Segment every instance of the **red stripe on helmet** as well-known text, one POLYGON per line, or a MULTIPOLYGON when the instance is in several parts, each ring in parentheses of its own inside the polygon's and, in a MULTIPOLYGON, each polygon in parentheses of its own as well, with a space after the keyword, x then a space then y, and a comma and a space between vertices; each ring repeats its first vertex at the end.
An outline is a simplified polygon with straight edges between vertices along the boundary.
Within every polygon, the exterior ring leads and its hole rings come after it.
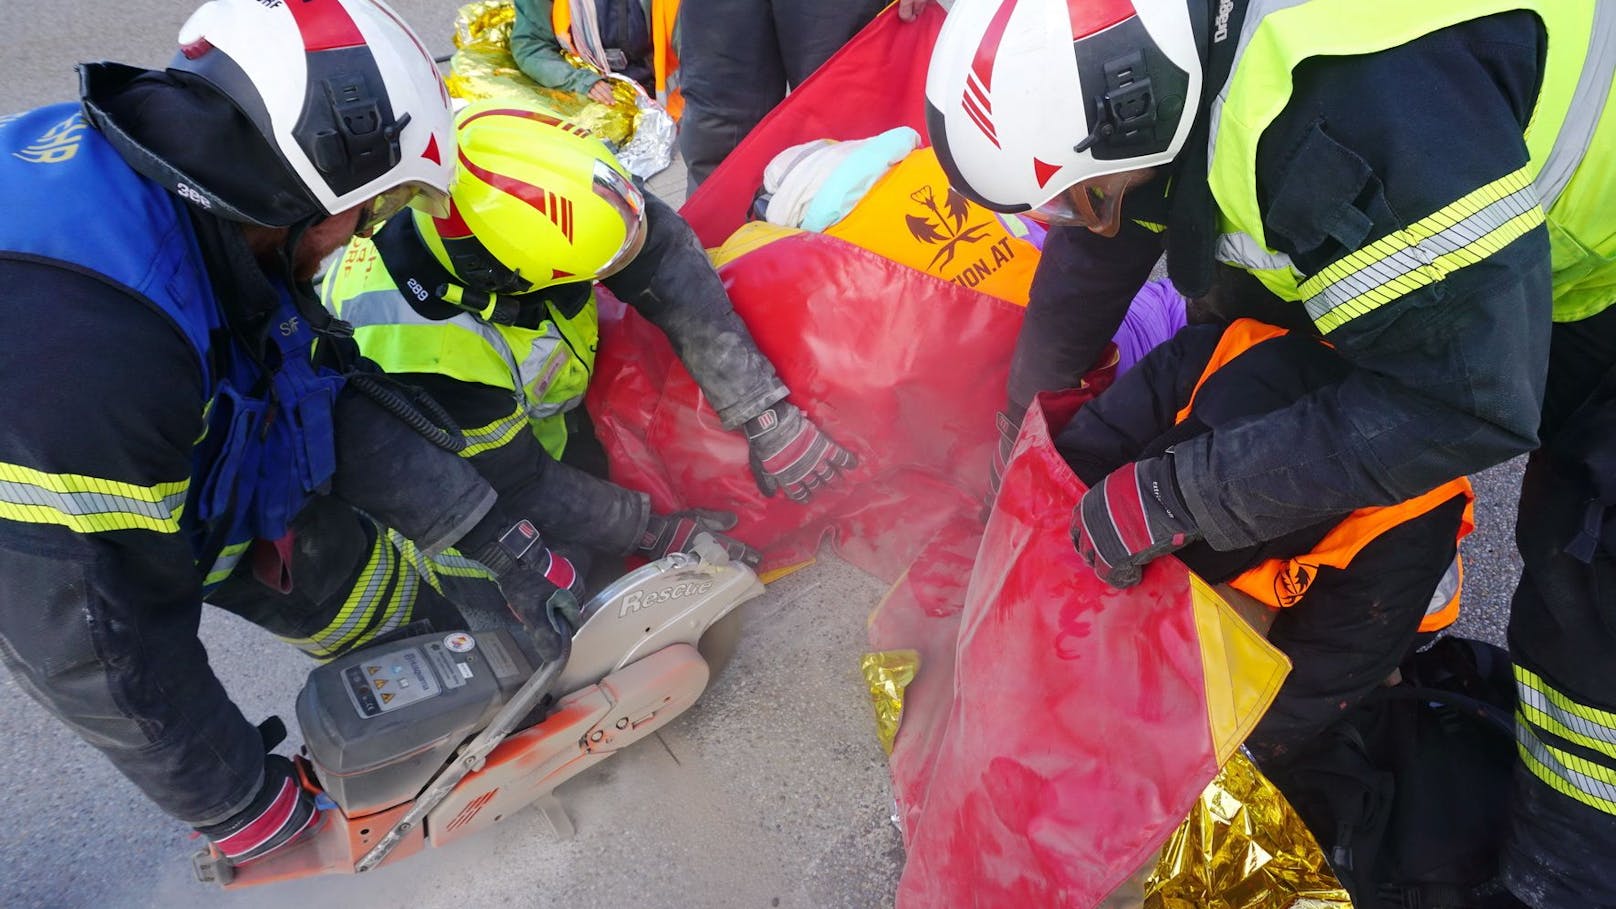
POLYGON ((972 62, 971 71, 976 75, 984 89, 991 89, 991 76, 994 63, 1011 14, 1019 0, 1005 0, 991 19, 972 62))
POLYGON ((969 118, 995 147, 1000 147, 995 131, 989 118, 977 108, 971 95, 967 94, 962 97, 962 107, 969 118))
POLYGON ((1073 39, 1080 40, 1126 20, 1136 14, 1132 0, 1068 0, 1069 13, 1073 39))
POLYGON ((457 206, 451 197, 449 211, 447 217, 434 218, 434 225, 440 238, 447 239, 458 239, 472 236, 473 232, 464 220, 457 206))
POLYGON ((458 155, 459 164, 467 171, 491 186, 509 194, 529 205, 542 214, 549 214, 546 198, 547 194, 544 189, 502 174, 497 174, 473 163, 461 148, 458 155))
POLYGON ((991 114, 992 108, 990 100, 981 85, 968 72, 966 81, 967 95, 974 98, 985 113, 991 114))
POLYGON ((290 9, 300 33, 306 50, 311 52, 339 48, 363 46, 365 41, 360 31, 341 0, 290 0, 285 5, 290 9))
POLYGON ((476 121, 489 116, 511 116, 534 121, 566 129, 570 126, 567 122, 549 115, 535 111, 512 108, 497 108, 481 111, 469 117, 460 124, 461 129, 476 121))
POLYGON ((1053 175, 1061 169, 1062 165, 1047 163, 1035 157, 1033 163, 1035 177, 1040 188, 1044 188, 1053 175))

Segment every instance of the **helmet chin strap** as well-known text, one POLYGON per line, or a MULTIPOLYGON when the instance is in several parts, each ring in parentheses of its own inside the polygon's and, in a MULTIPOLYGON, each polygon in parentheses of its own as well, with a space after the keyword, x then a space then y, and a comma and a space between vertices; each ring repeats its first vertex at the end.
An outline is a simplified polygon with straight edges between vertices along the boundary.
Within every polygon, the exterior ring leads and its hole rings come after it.
POLYGON ((490 323, 509 325, 517 324, 523 306, 519 300, 493 293, 477 291, 454 284, 444 283, 436 288, 435 293, 441 300, 490 323))

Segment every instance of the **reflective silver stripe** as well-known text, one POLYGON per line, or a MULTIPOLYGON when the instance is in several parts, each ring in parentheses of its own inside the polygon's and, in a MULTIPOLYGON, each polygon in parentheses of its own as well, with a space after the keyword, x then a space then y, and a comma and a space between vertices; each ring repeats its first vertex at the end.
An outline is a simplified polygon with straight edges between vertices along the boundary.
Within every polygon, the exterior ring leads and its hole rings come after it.
POLYGON ((163 497, 156 502, 105 492, 70 492, 53 490, 27 483, 0 480, 0 503, 22 506, 43 507, 66 515, 91 516, 114 514, 134 515, 165 524, 176 521, 187 495, 188 484, 179 484, 182 488, 163 497))
MULTIPOLYGON (((1535 188, 1528 184, 1493 201, 1486 203, 1427 237, 1405 245, 1358 268, 1352 269, 1309 294, 1311 287, 1304 286, 1305 304, 1311 318, 1317 322, 1336 308, 1377 291, 1392 298, 1399 295, 1392 283, 1433 263, 1438 258, 1470 247, 1517 217, 1539 208, 1535 188)), ((1370 255, 1380 244, 1391 245, 1404 241, 1401 235, 1430 222, 1451 218, 1455 213, 1450 206, 1404 231, 1387 237, 1335 263, 1321 275, 1357 257, 1370 255)))
POLYGON ((349 594, 342 609, 329 625, 311 640, 318 649, 328 655, 334 653, 356 635, 358 631, 374 617, 376 607, 395 572, 397 561, 392 547, 387 544, 384 538, 378 535, 369 559, 354 588, 349 594))
POLYGON ((461 452, 461 458, 474 458, 486 451, 490 451, 507 444, 527 427, 527 410, 518 407, 511 415, 473 429, 460 430, 465 439, 465 448, 461 452))
POLYGON ((1533 672, 1517 664, 1514 669, 1522 714, 1535 725, 1552 734, 1616 759, 1616 714, 1581 704, 1563 692, 1558 691, 1533 672))
POLYGON ((576 399, 562 402, 547 402, 540 400, 572 355, 552 321, 545 322, 546 334, 534 333, 528 348, 519 359, 504 334, 493 326, 465 312, 446 320, 429 320, 415 311, 401 292, 396 289, 367 291, 348 298, 338 307, 341 317, 356 328, 383 325, 453 326, 476 334, 502 357, 511 373, 514 388, 522 395, 527 413, 534 419, 546 417, 567 409, 576 404, 576 399))
POLYGON ((1263 18, 1277 11, 1300 5, 1310 0, 1253 0, 1248 5, 1231 66, 1223 84, 1211 103, 1207 153, 1209 162, 1213 160, 1223 105, 1240 62, 1258 26, 1263 18))
POLYGON ((253 541, 249 540, 243 542, 229 545, 224 548, 214 562, 204 579, 204 587, 210 587, 224 582, 234 570, 250 547, 253 541))
POLYGON ((386 609, 384 621, 373 630, 364 634, 356 643, 361 643, 391 631, 405 624, 412 615, 420 580, 414 571, 398 571, 400 581, 396 595, 386 609))
POLYGON ((1517 715, 1516 730, 1518 743, 1527 763, 1536 775, 1554 789, 1605 812, 1616 814, 1616 786, 1591 774, 1609 777, 1616 776, 1608 769, 1580 757, 1547 745, 1532 732, 1530 725, 1517 715))
POLYGON ((528 349, 516 367, 520 387, 526 389, 526 405, 528 414, 536 420, 565 410, 573 401, 550 402, 541 400, 565 365, 572 357, 572 352, 559 335, 559 328, 552 322, 546 322, 547 334, 533 336, 528 349))
POLYGON ((1288 256, 1282 253, 1269 251, 1261 246, 1255 239, 1244 233, 1228 233, 1220 236, 1216 253, 1216 258, 1226 263, 1248 269, 1261 270, 1286 270, 1293 275, 1297 274, 1288 256))
POLYGON ((1536 178, 1537 193, 1545 210, 1550 209, 1573 176, 1588 148, 1602 115, 1616 75, 1616 3, 1611 0, 1596 0, 1589 44, 1566 117, 1536 178))
POLYGON ((1442 612, 1459 592, 1461 583, 1460 556, 1456 555, 1447 568, 1432 596, 1426 612, 1427 616, 1442 612))

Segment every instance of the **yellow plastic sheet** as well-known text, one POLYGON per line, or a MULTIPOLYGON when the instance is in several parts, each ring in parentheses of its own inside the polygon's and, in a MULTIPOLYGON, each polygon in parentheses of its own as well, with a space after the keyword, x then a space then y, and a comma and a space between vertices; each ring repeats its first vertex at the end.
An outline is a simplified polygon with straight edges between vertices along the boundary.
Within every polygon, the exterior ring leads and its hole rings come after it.
POLYGON ((902 716, 905 690, 914 677, 919 665, 919 652, 905 649, 876 652, 864 655, 861 659, 861 668, 875 711, 878 738, 886 754, 891 755, 902 716))
POLYGON ((1148 909, 1351 909, 1353 903, 1328 866, 1314 838, 1281 794, 1243 754, 1235 753, 1200 797, 1186 820, 1166 842, 1153 875, 1146 883, 1144 905, 1148 909))
MULTIPOLYGON (((479 0, 461 7, 455 21, 454 44, 458 48, 451 61, 451 74, 445 79, 452 96, 470 101, 518 97, 580 126, 617 147, 624 146, 634 134, 639 113, 635 88, 624 80, 611 80, 614 102, 611 106, 592 102, 582 95, 539 86, 519 70, 507 47, 515 12, 512 0, 479 0)), ((568 61, 581 68, 591 68, 583 59, 567 54, 568 61)))

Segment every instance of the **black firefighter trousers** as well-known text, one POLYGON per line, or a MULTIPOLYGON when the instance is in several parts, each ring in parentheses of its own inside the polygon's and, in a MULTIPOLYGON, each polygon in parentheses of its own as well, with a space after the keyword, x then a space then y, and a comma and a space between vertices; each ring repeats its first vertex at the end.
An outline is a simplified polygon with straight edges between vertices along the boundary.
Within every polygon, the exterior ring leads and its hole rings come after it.
POLYGON ((680 124, 680 145, 688 167, 689 188, 693 191, 771 109, 784 99, 788 86, 798 86, 863 27, 887 4, 882 0, 685 0, 680 9, 680 71, 686 107, 680 124))
POLYGON ((1503 860, 1505 882, 1519 899, 1538 909, 1616 907, 1616 507, 1616 375, 1616 306, 1581 322, 1554 325, 1541 435, 1544 446, 1530 457, 1520 499, 1516 536, 1524 570, 1512 604, 1509 638, 1519 700, 1516 722, 1518 743, 1510 832, 1503 860))

